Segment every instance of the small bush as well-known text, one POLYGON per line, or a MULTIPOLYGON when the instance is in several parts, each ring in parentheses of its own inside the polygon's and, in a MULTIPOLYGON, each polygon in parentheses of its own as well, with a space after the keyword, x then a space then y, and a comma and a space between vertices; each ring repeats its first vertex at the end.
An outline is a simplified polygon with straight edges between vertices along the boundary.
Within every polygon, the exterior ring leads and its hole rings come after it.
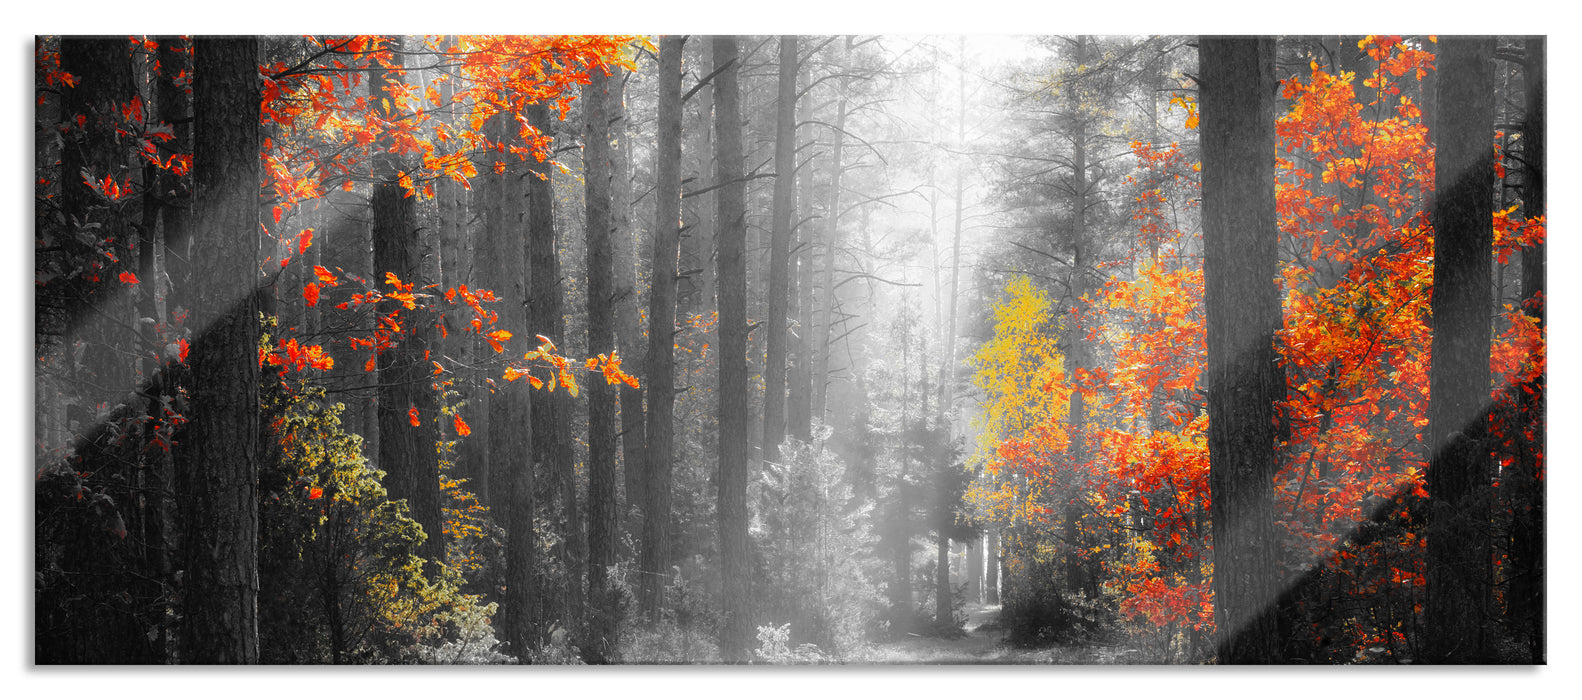
POLYGON ((1053 588, 1035 588, 1007 601, 1002 610, 1000 617, 1009 633, 1007 642, 1024 647, 1038 647, 1056 644, 1071 645, 1089 641, 1099 633, 1102 624, 1095 620, 1091 611, 1069 599, 1053 588))
POLYGON ((816 644, 804 643, 791 648, 791 623, 778 626, 766 625, 758 627, 757 637, 759 641, 759 647, 755 652, 755 658, 764 663, 782 665, 819 665, 831 663, 831 659, 824 654, 816 644))

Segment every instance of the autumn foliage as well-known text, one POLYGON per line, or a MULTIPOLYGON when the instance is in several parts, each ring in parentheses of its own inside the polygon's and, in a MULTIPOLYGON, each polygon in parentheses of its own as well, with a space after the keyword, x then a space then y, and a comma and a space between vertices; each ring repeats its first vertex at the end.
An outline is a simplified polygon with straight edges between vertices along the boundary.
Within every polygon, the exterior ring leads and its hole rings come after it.
MULTIPOLYGON (((256 660, 269 663, 479 663, 731 659, 794 663, 860 662, 873 641, 962 634, 961 602, 982 591, 1011 645, 1088 645, 1153 663, 1214 661, 1215 594, 1201 177, 1193 41, 1177 37, 1043 37, 1044 57, 983 86, 1008 91, 1004 135, 968 139, 968 44, 948 70, 940 48, 885 61, 883 40, 788 43, 784 90, 772 90, 766 38, 711 74, 709 47, 670 37, 661 62, 648 36, 313 35, 262 39, 241 117, 197 143, 192 94, 207 95, 191 37, 39 37, 35 46, 36 644, 41 663, 181 663, 189 564, 179 529, 205 508, 257 522, 252 584, 256 660), (228 348, 260 401, 237 425, 259 443, 239 480, 249 496, 217 505, 174 486, 211 478, 178 461, 205 420, 193 401, 204 362, 228 348), (205 154, 257 126, 258 206, 230 206, 257 230, 204 231, 205 154), (918 136, 890 98, 956 69, 962 72, 956 137, 918 136), (191 252, 221 234, 255 249, 245 302, 214 300, 191 252), (792 175, 767 172, 769 95, 788 95, 792 175), (247 308, 247 342, 219 347, 193 319, 223 316, 247 308), (747 230, 748 250, 721 275, 723 234, 747 230), (582 342, 597 306, 606 292, 613 330, 582 342), (602 216, 618 241, 584 265, 602 216), (955 170, 956 247, 946 250, 950 171, 955 170), (577 100, 595 75, 606 99, 590 111, 577 100), (714 491, 732 467, 741 475, 729 504, 714 491), (723 366, 746 372, 722 405, 723 366), (784 443, 754 444, 777 414, 784 443), (661 123, 671 156, 650 148, 661 123), (730 509, 730 546, 715 517, 730 509), (749 617, 762 648, 748 653, 749 617)), ((1278 40, 1274 181, 1279 299, 1273 488, 1280 658, 1318 663, 1422 662, 1431 576, 1428 560, 1435 160, 1436 56, 1434 36, 1287 37, 1278 40)), ((1546 230, 1531 107, 1514 98, 1534 39, 1500 39, 1503 102, 1495 133, 1489 431, 1471 442, 1488 466, 1476 523, 1494 544, 1483 569, 1501 659, 1541 658, 1547 353, 1542 259, 1546 230), (1524 621, 1510 613, 1538 591, 1524 621)))
MULTIPOLYGON (((1433 232, 1425 204, 1433 189, 1433 151, 1424 122, 1424 82, 1434 69, 1433 55, 1421 41, 1368 36, 1359 45, 1368 67, 1360 76, 1314 60, 1300 73, 1282 76, 1276 176, 1285 324, 1276 341, 1288 385, 1280 406, 1276 513, 1284 575, 1301 594, 1326 586, 1325 596, 1364 600, 1394 587, 1394 602, 1341 618, 1325 609, 1295 603, 1283 610, 1285 624, 1297 624, 1289 649, 1316 655, 1372 649, 1337 661, 1413 656, 1407 635, 1424 599, 1424 538, 1419 534, 1425 490, 1430 295, 1433 283, 1433 232)), ((1205 365, 1202 260, 1185 254, 1195 246, 1196 169, 1184 144, 1134 142, 1129 213, 1136 241, 1103 288, 1078 302, 1070 312, 1098 320, 1088 339, 1101 343, 1107 361, 1090 382, 1064 375, 1052 354, 1050 334, 1058 332, 1042 293, 1020 278, 1007 285, 996 302, 994 336, 976 355, 977 385, 987 394, 978 459, 987 468, 974 493, 979 509, 1017 538, 1037 527, 1054 532, 1062 523, 1062 503, 1079 502, 1098 519, 1085 526, 1128 532, 1117 546, 1028 548, 1006 554, 1013 571, 1027 556, 1082 557, 1104 568, 1121 617, 1141 629, 1197 630, 1203 639, 1213 629, 1206 415, 1201 380, 1205 365), (1101 405, 1088 426, 1096 451, 1086 465, 1065 462, 1064 395, 1089 390, 1101 405)), ((1514 411, 1514 388, 1529 383, 1544 370, 1544 339, 1536 317, 1507 302, 1494 319, 1492 411, 1514 411)), ((1496 262, 1544 239, 1543 220, 1521 220, 1512 205, 1495 209, 1496 262)), ((1513 464, 1515 446, 1491 448, 1501 465, 1513 464)))
MULTIPOLYGON (((323 393, 375 384, 381 357, 422 327, 489 351, 463 365, 440 355, 424 358, 433 373, 426 390, 453 398, 457 386, 577 391, 582 378, 639 386, 612 348, 597 349, 587 361, 566 357, 543 335, 526 347, 512 339, 535 338, 534 328, 500 328, 495 290, 401 279, 395 271, 369 269, 367 258, 347 254, 346 224, 325 215, 332 197, 366 195, 375 159, 392 155, 403 165, 396 178, 408 198, 431 200, 441 179, 469 189, 488 153, 504 154, 503 168, 553 161, 550 138, 529 126, 522 113, 530 105, 547 105, 564 118, 591 72, 629 66, 637 36, 510 36, 428 37, 395 42, 384 36, 307 36, 275 42, 259 58, 261 152, 258 287, 270 301, 256 360, 265 384, 270 463, 291 486, 264 490, 266 523, 267 546, 286 547, 271 563, 320 584, 312 558, 352 557, 338 566, 345 585, 319 592, 325 606, 348 594, 367 607, 345 611, 379 619, 383 647, 354 649, 357 640, 325 638, 326 662, 412 654, 396 627, 433 622, 436 613, 466 617, 487 629, 481 604, 457 590, 461 578, 421 579, 409 561, 412 522, 383 503, 382 473, 366 464, 323 393), (514 118, 526 146, 502 144, 485 137, 482 124, 500 113, 514 118), (404 76, 401 82, 371 86, 370 76, 404 76), (398 557, 385 535, 408 540, 398 557)), ((183 121, 179 102, 193 91, 192 44, 186 37, 94 40, 109 53, 109 66, 62 68, 62 39, 43 37, 35 52, 41 144, 37 191, 40 222, 38 281, 41 299, 65 299, 67 329, 93 305, 134 303, 148 325, 109 343, 130 360, 134 373, 93 365, 104 385, 143 382, 153 405, 144 415, 130 409, 106 418, 122 463, 134 464, 138 480, 155 479, 183 434, 187 351, 192 337, 189 282, 179 266, 186 253, 172 246, 192 189, 190 117, 183 121), (73 103, 59 97, 85 84, 84 69, 113 74, 121 66, 145 87, 68 115, 73 103), (76 172, 59 173, 47 159, 89 147, 122 157, 109 172, 93 160, 76 172)), ((131 504, 146 501, 127 492, 126 475, 89 466, 101 453, 41 443, 40 480, 70 480, 72 492, 102 511, 107 528, 124 532, 131 504)), ((453 573, 486 581, 479 561, 488 540, 481 531, 489 510, 449 476, 446 533, 463 547, 453 573)), ((469 439, 480 410, 450 399, 436 416, 411 406, 405 417, 411 427, 441 421, 455 440, 469 439)), ((168 576, 151 554, 117 575, 168 576)), ((161 537, 157 522, 133 521, 141 537, 161 537)), ((40 318, 55 323, 52 303, 40 305, 40 318)), ((454 630, 423 638, 434 644, 455 637, 454 630)), ((317 620, 340 634, 346 620, 317 620)), ((156 632, 139 643, 150 650, 162 639, 156 632)), ((454 441, 440 445, 449 455, 458 450, 454 441)))

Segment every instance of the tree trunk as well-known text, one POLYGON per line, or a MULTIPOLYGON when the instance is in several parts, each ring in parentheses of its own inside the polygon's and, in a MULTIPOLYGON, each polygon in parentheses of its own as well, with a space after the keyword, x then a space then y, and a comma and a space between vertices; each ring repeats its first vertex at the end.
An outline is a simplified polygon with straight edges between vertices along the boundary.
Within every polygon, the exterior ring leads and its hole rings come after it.
POLYGON ((978 535, 968 546, 967 559, 967 579, 968 583, 967 598, 969 602, 980 604, 984 602, 984 554, 986 538, 982 535, 978 535))
MULTIPOLYGON (((103 198, 86 183, 85 170, 96 182, 108 177, 118 183, 129 184, 133 177, 126 162, 129 148, 121 143, 117 132, 121 109, 135 96, 134 79, 127 37, 99 38, 67 37, 60 41, 60 68, 76 76, 78 83, 62 92, 61 113, 65 128, 60 153, 60 204, 67 233, 54 241, 69 257, 69 265, 94 271, 90 274, 79 271, 52 277, 38 290, 38 297, 52 302, 36 305, 38 331, 52 335, 75 334, 91 343, 101 342, 101 338, 85 337, 107 324, 83 325, 97 313, 109 312, 119 287, 118 272, 129 269, 132 236, 128 217, 115 207, 105 206, 103 198), (94 249, 94 244, 104 245, 109 255, 94 249)), ((91 381, 120 392, 128 385, 111 377, 99 377, 91 381)), ((104 341, 115 342, 119 331, 103 336, 104 341)), ((92 367, 97 372, 111 370, 99 363, 92 367)))
POLYGON ((949 530, 953 523, 953 511, 946 500, 945 493, 940 493, 937 516, 935 585, 936 603, 936 625, 941 632, 954 628, 953 609, 953 592, 950 584, 949 567, 949 530))
MULTIPOLYGON (((942 421, 948 420, 953 407, 955 382, 958 372, 956 356, 958 305, 960 298, 959 276, 964 202, 964 166, 958 164, 955 175, 954 222, 951 251, 950 294, 948 305, 948 317, 942 325, 944 331, 941 358, 939 413, 942 421)), ((965 82, 966 72, 961 70, 958 75, 958 113, 956 143, 956 148, 965 148, 965 82)), ((934 212, 937 196, 930 196, 930 226, 936 228, 934 212)), ((963 36, 959 45, 960 60, 965 61, 965 45, 963 36)), ((937 55, 935 72, 937 76, 937 55)))
MULTIPOLYGON (((792 364, 788 371, 787 404, 787 421, 790 434, 803 441, 811 440, 812 361, 813 297, 813 252, 817 229, 816 220, 809 216, 812 210, 812 155, 797 172, 797 190, 794 197, 793 231, 795 238, 793 258, 795 262, 794 291, 791 295, 794 301, 795 331, 791 345, 792 364)), ((798 123, 810 121, 812 113, 810 99, 800 99, 797 105, 798 123)), ((806 90, 806 75, 802 73, 801 90, 806 90)))
POLYGON ((905 440, 909 418, 910 329, 911 317, 908 310, 903 308, 895 324, 901 347, 900 410, 900 422, 902 441, 899 447, 899 471, 895 483, 893 498, 896 505, 891 555, 892 574, 893 578, 889 592, 891 605, 891 635, 911 633, 914 599, 912 587, 910 507, 909 497, 910 446, 905 440))
POLYGON ((1274 405, 1284 394, 1284 382, 1272 341, 1281 323, 1280 294, 1274 281, 1278 262, 1274 191, 1273 39, 1267 38, 1202 38, 1200 45, 1205 298, 1207 318, 1209 440, 1212 505, 1216 642, 1219 663, 1274 663, 1281 659, 1274 612, 1279 581, 1275 547, 1273 477, 1276 468, 1274 405))
MULTIPOLYGON (((534 643, 534 609, 538 590, 534 578, 537 539, 533 524, 535 504, 531 391, 524 381, 508 384, 499 381, 488 403, 490 431, 487 436, 490 474, 491 508, 507 532, 505 593, 500 603, 501 637, 512 654, 523 658, 534 643)), ((527 195, 525 175, 511 168, 497 174, 493 166, 507 161, 497 152, 481 167, 483 223, 479 244, 479 283, 497 295, 498 326, 530 338, 527 305, 526 246, 523 232, 527 195)), ((494 115, 486 125, 488 138, 497 144, 521 146, 523 142, 511 114, 494 115)))
MULTIPOLYGON (((1541 477, 1546 461, 1545 419, 1547 371, 1518 389, 1518 425, 1511 432, 1519 445, 1517 467, 1512 479, 1519 494, 1513 524, 1511 563, 1514 577, 1508 595, 1510 624, 1527 635, 1530 664, 1546 663, 1545 614, 1546 587, 1545 566, 1545 480, 1541 477)), ((1526 37, 1524 88, 1526 103, 1522 155, 1525 162, 1522 193, 1524 218, 1530 220, 1546 216, 1547 70, 1546 38, 1541 36, 1526 37)), ((1525 313, 1538 319, 1539 330, 1546 330, 1546 244, 1539 243, 1522 250, 1522 304, 1525 313)), ((1545 357, 1534 357, 1532 361, 1543 362, 1545 357)))
MULTIPOLYGON (((713 262, 715 242, 715 217, 716 195, 711 189, 713 182, 711 159, 715 151, 712 120, 715 86, 704 82, 687 101, 697 106, 691 113, 698 115, 692 123, 686 123, 688 111, 682 108, 682 132, 686 134, 680 176, 683 182, 683 207, 680 218, 686 221, 678 235, 680 277, 676 293, 677 316, 684 327, 693 313, 705 313, 714 306, 716 278, 713 262)), ((696 55, 683 57, 684 70, 700 76, 709 74, 710 69, 700 67, 710 62, 707 42, 699 42, 692 45, 696 55), (694 59, 700 68, 692 69, 694 59)), ((679 371, 683 374, 692 370, 690 355, 677 358, 685 364, 679 371)))
MULTIPOLYGON (((191 198, 181 177, 161 169, 154 178, 155 190, 168 200, 161 205, 154 224, 160 253, 156 255, 156 274, 150 279, 156 310, 152 317, 159 323, 171 323, 170 308, 191 308, 185 246, 181 251, 182 260, 178 262, 172 254, 172 240, 179 240, 184 244, 190 240, 189 213, 191 198), (180 291, 174 290, 176 278, 180 280, 180 291)), ((176 564, 172 555, 176 542, 173 530, 175 509, 170 497, 174 494, 175 477, 173 457, 168 452, 155 458, 154 486, 151 490, 150 537, 154 555, 153 569, 159 581, 169 581, 176 564)), ((162 69, 155 79, 157 111, 161 120, 173 124, 192 116, 192 98, 176 80, 177 76, 191 70, 190 40, 161 36, 157 55, 162 69)), ((167 362, 149 392, 165 401, 174 401, 188 372, 177 363, 167 362)), ((192 137, 190 122, 173 128, 171 147, 175 152, 190 152, 192 137)), ((163 650, 173 648, 170 625, 160 625, 162 638, 158 643, 163 650)), ((171 420, 161 411, 150 428, 157 429, 171 420)))
POLYGON ((984 554, 985 563, 984 572, 984 601, 990 605, 1000 605, 1000 576, 1001 562, 999 554, 1000 548, 1000 538, 998 530, 990 529, 985 537, 984 554))
MULTIPOLYGON (((840 184, 843 171, 842 158, 847 110, 846 96, 850 78, 842 77, 839 86, 837 112, 831 157, 829 202, 825 213, 821 291, 822 310, 816 335, 816 368, 814 373, 811 415, 822 424, 828 424, 827 405, 833 319, 835 304, 834 279, 835 250, 839 242, 840 184)), ((845 37, 843 51, 838 52, 834 62, 838 66, 843 62, 852 42, 850 37, 845 37)))
MULTIPOLYGON (((481 372, 469 369, 477 364, 480 340, 465 330, 470 317, 463 307, 455 307, 446 319, 447 337, 441 341, 442 363, 458 379, 449 389, 455 392, 459 412, 471 428, 472 437, 458 437, 448 433, 446 439, 457 441, 451 456, 453 467, 452 476, 467 480, 467 486, 484 505, 493 505, 490 492, 490 462, 488 448, 489 423, 488 396, 481 372)), ((468 246, 468 189, 452 178, 442 176, 434 184, 436 202, 434 207, 439 241, 440 278, 441 292, 466 284, 470 288, 477 287, 477 265, 468 246)), ((454 95, 455 81, 445 80, 438 87, 443 103, 449 104, 454 95)), ((436 115, 444 123, 452 127, 458 122, 455 114, 436 115)), ((442 423, 441 432, 450 433, 452 428, 442 423)), ((308 252, 312 254, 320 247, 316 245, 308 252)))
MULTIPOLYGON (((588 482, 587 529, 588 545, 587 596, 590 607, 587 635, 583 643, 584 654, 591 662, 609 662, 615 650, 619 614, 617 592, 608 577, 608 568, 615 563, 618 528, 616 496, 617 424, 617 391, 600 376, 589 375, 587 391, 588 411, 588 482)), ((585 189, 588 321, 588 356, 607 355, 615 351, 611 230, 611 142, 607 108, 609 86, 620 81, 595 69, 583 90, 585 129, 583 156, 585 189)))
POLYGON ((1488 625, 1492 601, 1489 526, 1491 492, 1486 414, 1490 399, 1490 325, 1489 318, 1492 242, 1492 196, 1494 191, 1492 38, 1444 38, 1439 46, 1438 104, 1448 107, 1432 121, 1430 134, 1435 145, 1435 192, 1431 213, 1435 234, 1434 290, 1430 301, 1432 338, 1430 376, 1428 491, 1430 495, 1426 606, 1428 660, 1441 663, 1486 663, 1494 660, 1488 625))
MULTIPOLYGON (((1080 474, 1086 459, 1086 398, 1081 385, 1091 367, 1091 351, 1084 319, 1087 263, 1085 258, 1087 193, 1087 121, 1084 114, 1080 81, 1086 69, 1088 36, 1078 36, 1076 40, 1074 66, 1075 77, 1066 81, 1067 108, 1072 119, 1072 224, 1071 237, 1072 259, 1069 281, 1071 304, 1066 361, 1067 378, 1074 384, 1070 394, 1067 420, 1071 428, 1067 456, 1069 467, 1080 474)), ((1065 542, 1064 571, 1067 590, 1074 591, 1085 588, 1085 570, 1080 523, 1081 506, 1075 497, 1069 497, 1061 510, 1065 542)))
POLYGON ((258 75, 259 45, 256 38, 199 39, 194 42, 194 136, 193 169, 197 207, 192 266, 194 281, 191 327, 198 330, 187 354, 191 375, 185 437, 175 449, 177 492, 181 508, 184 570, 181 661, 202 664, 237 664, 258 662, 257 597, 257 522, 258 380, 256 303, 252 281, 257 278, 260 127, 261 86, 258 75))
POLYGON ((786 405, 785 396, 789 259, 794 210, 795 178, 795 139, 798 59, 797 36, 787 35, 780 38, 777 114, 774 161, 776 175, 774 188, 773 213, 766 329, 766 360, 763 373, 765 388, 762 449, 765 461, 776 462, 780 460, 779 447, 786 434, 786 405))
POLYGON ((738 78, 739 59, 737 41, 733 36, 717 36, 711 41, 714 66, 717 71, 715 120, 718 143, 716 162, 718 244, 717 253, 720 341, 718 403, 719 444, 718 503, 722 583, 720 651, 726 663, 747 663, 752 639, 749 584, 751 569, 748 547, 746 497, 747 476, 748 382, 746 359, 747 326, 746 309, 746 232, 738 78))
MULTIPOLYGON (((553 598, 546 600, 548 621, 574 632, 580 628, 585 544, 577 496, 571 424, 576 406, 568 391, 561 390, 537 395, 532 409, 534 462, 546 480, 535 485, 555 506, 550 513, 552 531, 558 536, 553 551, 563 564, 566 579, 555 584, 553 598)), ((553 169, 546 163, 529 160, 527 215, 529 306, 530 332, 548 337, 563 349, 568 343, 563 312, 565 289, 561 282, 552 179, 553 169)), ((530 126, 546 137, 551 133, 550 117, 547 107, 535 103, 524 110, 530 126)))
MULTIPOLYGON (((386 484, 391 500, 406 500, 412 519, 421 525, 426 535, 417 555, 426 560, 425 574, 433 578, 444 560, 444 542, 436 445, 438 438, 438 406, 436 392, 431 389, 431 367, 428 355, 433 345, 432 323, 428 319, 409 317, 403 325, 405 334, 378 356, 378 420, 380 433, 378 466, 387 472, 386 484)), ((411 195, 397 182, 402 166, 391 142, 380 142, 374 160, 374 189, 372 198, 374 270, 378 278, 390 272, 417 291, 427 286, 422 274, 423 246, 411 195)), ((394 69, 380 74, 373 88, 391 94, 400 89, 401 39, 395 38, 394 69)), ((400 301, 384 300, 376 308, 379 315, 395 313, 403 307, 400 301)), ((401 117, 392 111, 383 116, 389 120, 401 117)))
POLYGON ((651 276, 647 370, 647 472, 643 505, 641 610, 650 623, 659 621, 669 562, 669 531, 673 440, 674 376, 673 342, 676 329, 676 280, 680 218, 681 62, 685 36, 666 36, 661 39, 659 61, 658 143, 655 158, 656 175, 653 262, 651 276))
MULTIPOLYGON (((624 102, 624 90, 630 75, 619 70, 610 80, 610 94, 606 106, 611 127, 615 131, 616 149, 612 156, 612 257, 617 340, 626 372, 636 377, 646 378, 646 348, 639 317, 637 234, 632 221, 632 143, 628 129, 629 120, 624 102)), ((642 478, 646 471, 645 462, 647 447, 643 389, 623 384, 619 387, 623 470, 625 494, 626 531, 635 539, 641 535, 638 517, 643 496, 642 478)))

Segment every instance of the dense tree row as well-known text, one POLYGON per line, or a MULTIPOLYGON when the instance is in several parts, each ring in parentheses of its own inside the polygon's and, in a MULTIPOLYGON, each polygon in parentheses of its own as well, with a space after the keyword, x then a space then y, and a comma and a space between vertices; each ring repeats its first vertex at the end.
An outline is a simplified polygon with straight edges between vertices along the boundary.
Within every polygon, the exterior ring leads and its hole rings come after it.
POLYGON ((36 41, 35 658, 39 663, 791 663, 863 661, 886 639, 961 635, 965 605, 996 604, 1013 643, 1097 644, 1128 637, 1143 661, 1542 662, 1545 653, 1544 50, 1542 38, 1322 37, 1038 37, 1022 62, 996 67, 965 37, 41 37, 36 41))
POLYGON ((991 523, 1009 530, 1008 601, 1103 627, 1111 618, 1152 644, 1152 659, 1234 662, 1542 662, 1542 567, 1534 518, 1541 517, 1543 418, 1523 407, 1541 404, 1545 361, 1542 325, 1542 38, 1318 37, 1252 41, 1079 38, 1058 40, 1055 66, 1023 74, 1014 113, 1028 116, 1013 140, 1054 143, 1034 152, 1002 145, 1006 204, 1024 225, 986 251, 985 282, 1015 279, 995 303, 993 340, 978 350, 978 382, 990 399, 977 500, 991 523), (1169 129, 1156 98, 1162 85, 1186 131, 1169 129), (1043 394, 1002 376, 1017 363, 1043 394), (1044 597, 1016 585, 1020 576, 1055 593, 1044 597), (1052 331, 1057 344, 1012 341, 1052 331), (1077 395, 1063 411, 1039 404, 1077 395))

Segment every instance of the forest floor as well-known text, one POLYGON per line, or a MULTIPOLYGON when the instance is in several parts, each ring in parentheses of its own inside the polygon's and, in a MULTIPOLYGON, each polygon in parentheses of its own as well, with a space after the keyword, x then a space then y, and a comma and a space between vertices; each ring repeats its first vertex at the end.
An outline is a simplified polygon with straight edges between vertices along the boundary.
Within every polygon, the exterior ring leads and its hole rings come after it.
POLYGON ((963 636, 952 639, 936 637, 912 636, 899 640, 874 645, 869 656, 862 663, 887 664, 975 665, 984 664, 1105 664, 1128 663, 1124 658, 1117 658, 1117 649, 1091 646, 1068 647, 1018 648, 1005 642, 1007 632, 997 624, 1000 609, 999 605, 969 604, 964 610, 968 616, 963 636))

